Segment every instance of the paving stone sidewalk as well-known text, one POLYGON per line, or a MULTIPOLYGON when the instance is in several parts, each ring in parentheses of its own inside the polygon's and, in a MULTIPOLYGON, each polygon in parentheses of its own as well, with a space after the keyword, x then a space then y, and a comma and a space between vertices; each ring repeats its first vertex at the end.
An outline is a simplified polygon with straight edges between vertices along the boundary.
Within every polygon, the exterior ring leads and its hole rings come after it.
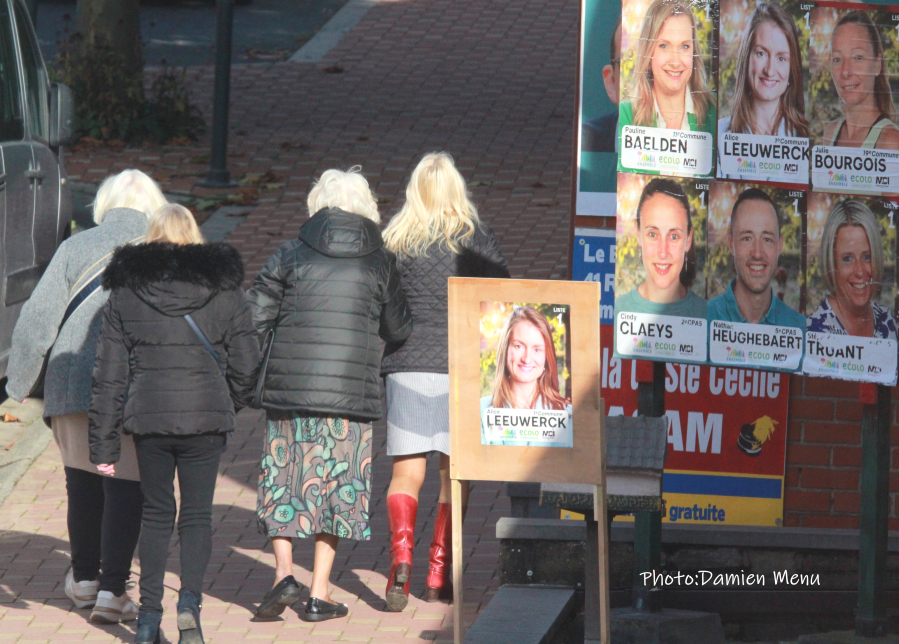
MULTIPOLYGON (((233 68, 229 168, 236 179, 249 175, 252 184, 230 193, 254 206, 246 219, 228 238, 243 252, 249 282, 280 243, 294 236, 306 218, 305 199, 311 180, 325 169, 360 164, 379 196, 385 220, 399 209, 408 176, 422 154, 436 150, 450 150, 470 185, 483 218, 495 228, 515 278, 561 279, 566 273, 573 103, 576 66, 578 2, 534 0, 381 0, 320 64, 281 63, 233 68)), ((217 644, 242 641, 285 642, 357 641, 380 643, 452 640, 452 606, 411 600, 409 609, 399 614, 384 613, 382 594, 389 562, 384 494, 390 476, 383 424, 375 424, 373 542, 341 545, 332 578, 335 599, 351 604, 350 618, 310 627, 289 611, 282 621, 251 623, 252 606, 272 583, 273 555, 254 525, 255 491, 264 422, 258 412, 244 411, 240 417, 240 429, 223 463, 215 500, 214 547, 203 614, 207 641, 217 644)), ((99 627, 88 622, 88 612, 74 610, 62 591, 62 578, 69 563, 64 482, 58 450, 52 443, 0 508, 0 642, 132 641, 132 627, 99 627)), ((193 187, 208 165, 208 143, 132 148, 79 145, 65 161, 72 180, 92 183, 128 167, 142 168, 158 179, 166 192, 206 197, 217 193, 193 187)), ((496 519, 510 514, 509 504, 496 483, 475 484, 466 524, 466 621, 471 621, 497 588, 498 544, 493 535, 496 519)), ((426 503, 418 521, 418 545, 412 582, 416 595, 422 592, 432 516, 426 503)), ((201 107, 210 104, 212 68, 191 69, 191 81, 201 107)), ((312 543, 299 543, 295 559, 307 584, 312 560, 312 543)), ((176 543, 167 578, 166 606, 174 607, 178 568, 176 543)), ((421 498, 437 498, 435 462, 421 498)), ((178 637, 171 611, 162 623, 166 635, 178 637)))
MULTIPOLYGON (((332 576, 332 598, 350 605, 350 617, 315 625, 304 623, 290 608, 280 620, 252 622, 252 610, 273 582, 274 560, 267 538, 258 533, 255 520, 256 484, 265 424, 261 411, 243 411, 239 417, 239 428, 223 458, 214 501, 213 552, 207 575, 202 620, 207 643, 224 644, 245 640, 284 643, 347 641, 378 643, 452 641, 452 606, 447 603, 428 604, 418 599, 424 588, 428 548, 434 516, 432 504, 423 504, 417 523, 417 543, 410 604, 403 613, 384 613, 383 593, 389 564, 385 496, 391 470, 384 443, 386 432, 382 422, 375 427, 372 542, 341 541, 332 576)), ((89 622, 89 610, 76 610, 63 593, 63 577, 70 563, 66 525, 66 502, 64 478, 58 449, 52 443, 0 508, 0 622, 0 642, 133 642, 133 624, 103 627, 89 622)), ((474 484, 464 534, 466 557, 465 617, 470 623, 498 586, 496 571, 499 549, 493 530, 498 517, 509 515, 509 502, 497 484, 474 484)), ((174 607, 177 602, 179 547, 175 538, 167 571, 163 630, 171 642, 177 642, 174 607)), ((311 579, 312 541, 297 540, 295 551, 297 578, 307 586, 311 579)), ((435 499, 440 485, 436 475, 436 461, 432 461, 421 499, 435 499)), ((138 599, 137 588, 129 589, 132 598, 138 599)), ((139 561, 135 561, 136 578, 139 574, 139 561)), ((303 598, 294 608, 302 609, 303 598)))

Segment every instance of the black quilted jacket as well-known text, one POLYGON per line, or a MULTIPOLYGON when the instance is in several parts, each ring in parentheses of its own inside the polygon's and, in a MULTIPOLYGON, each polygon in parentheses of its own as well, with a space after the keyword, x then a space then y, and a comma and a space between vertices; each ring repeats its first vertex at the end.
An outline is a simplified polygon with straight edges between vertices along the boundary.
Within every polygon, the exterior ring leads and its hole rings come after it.
POLYGON ((299 415, 331 415, 367 422, 382 416, 379 376, 381 347, 378 336, 389 342, 398 342, 408 337, 412 329, 412 317, 401 287, 394 256, 385 250, 378 226, 364 217, 337 209, 322 209, 303 225, 298 238, 281 246, 260 273, 248 295, 257 331, 263 335, 274 322, 275 333, 265 379, 262 405, 265 409, 293 412, 299 415))
POLYGON ((397 261, 402 286, 410 306, 414 323, 413 332, 403 344, 388 344, 381 366, 382 375, 399 372, 448 373, 448 277, 509 278, 509 272, 493 231, 482 223, 467 243, 462 253, 457 255, 446 247, 434 244, 427 249, 426 256, 418 257, 400 256, 397 261))
POLYGON ((90 458, 93 463, 117 463, 120 455, 120 430, 137 435, 151 434, 188 435, 230 432, 235 426, 235 406, 246 406, 251 400, 260 357, 258 340, 241 285, 244 273, 238 250, 225 244, 200 244, 184 245, 157 242, 119 247, 103 274, 103 287, 112 291, 104 310, 93 376, 92 399, 89 414, 90 458), (189 313, 219 356, 221 368, 186 321, 183 316, 189 313))

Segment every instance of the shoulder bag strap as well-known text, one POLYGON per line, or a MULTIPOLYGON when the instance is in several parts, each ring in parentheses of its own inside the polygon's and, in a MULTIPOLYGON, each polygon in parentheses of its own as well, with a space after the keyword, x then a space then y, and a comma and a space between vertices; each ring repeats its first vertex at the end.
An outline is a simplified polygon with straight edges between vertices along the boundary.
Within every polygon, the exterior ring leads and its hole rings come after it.
POLYGON ((194 332, 200 340, 208 352, 213 358, 223 376, 226 376, 225 372, 222 366, 221 361, 219 356, 208 339, 189 314, 183 316, 194 332))

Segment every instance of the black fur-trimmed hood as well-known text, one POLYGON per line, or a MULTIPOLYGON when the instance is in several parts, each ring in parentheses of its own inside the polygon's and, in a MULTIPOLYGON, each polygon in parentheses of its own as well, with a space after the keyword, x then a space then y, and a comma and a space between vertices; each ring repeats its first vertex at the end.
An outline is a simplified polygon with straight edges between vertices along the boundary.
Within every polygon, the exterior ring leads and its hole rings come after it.
POLYGON ((179 245, 166 242, 152 242, 144 244, 130 245, 118 247, 103 274, 103 287, 109 290, 126 288, 131 290, 147 304, 168 315, 183 315, 202 307, 219 292, 241 288, 244 276, 243 265, 238 251, 232 246, 222 243, 179 245))

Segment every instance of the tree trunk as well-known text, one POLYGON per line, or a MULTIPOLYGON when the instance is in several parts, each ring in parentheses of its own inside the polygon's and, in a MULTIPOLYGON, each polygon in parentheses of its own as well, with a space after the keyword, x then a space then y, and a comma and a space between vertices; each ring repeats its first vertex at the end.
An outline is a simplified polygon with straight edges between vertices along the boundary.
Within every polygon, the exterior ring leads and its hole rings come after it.
POLYGON ((131 72, 139 74, 142 70, 142 63, 139 12, 139 0, 78 0, 76 12, 76 29, 83 39, 83 43, 89 51, 98 48, 103 49, 107 48, 122 58, 124 67, 131 72))

